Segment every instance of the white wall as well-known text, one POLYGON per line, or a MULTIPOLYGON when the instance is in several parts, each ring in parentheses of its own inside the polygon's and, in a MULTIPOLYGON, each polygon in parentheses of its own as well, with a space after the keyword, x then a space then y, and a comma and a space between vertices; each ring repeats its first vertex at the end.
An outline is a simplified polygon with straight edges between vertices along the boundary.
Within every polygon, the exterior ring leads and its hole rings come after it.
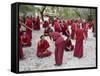
MULTIPOLYGON (((10 13, 11 14, 10 10, 11 10, 10 4, 17 1, 17 2, 19 1, 23 2, 23 1, 27 2, 44 3, 49 3, 53 4, 51 3, 58 4, 73 5, 89 6, 97 6, 98 8, 98 14, 99 12, 98 19, 98 29, 100 29, 100 21, 99 23, 100 19, 100 0, 1 0, 0 3, 0 36, 1 34, 0 39, 0 76, 17 76, 16 74, 10 72, 10 54, 11 56, 10 51, 11 51, 10 48, 11 47, 10 44, 11 46, 10 42, 11 42, 10 38, 12 37, 10 37, 11 33, 10 35, 11 29, 10 30, 11 24, 11 17, 10 13)), ((78 75, 85 76, 89 75, 87 76, 95 76, 93 75, 99 76, 100 70, 100 68, 99 69, 93 70, 80 70, 72 71, 56 72, 40 73, 36 73, 32 74, 34 73, 26 74, 20 74, 19 76, 27 76, 25 75, 30 76, 54 76, 52 75, 57 76, 73 76, 78 75)), ((98 64, 100 64, 100 48, 98 48, 98 64)), ((98 39, 100 39, 100 33, 98 36, 98 39)), ((100 30, 97 31, 100 32, 100 30)), ((97 41, 100 42, 100 40, 97 41)), ((98 44, 100 44, 99 42, 98 44)), ((98 66, 100 67, 100 65, 98 66)))

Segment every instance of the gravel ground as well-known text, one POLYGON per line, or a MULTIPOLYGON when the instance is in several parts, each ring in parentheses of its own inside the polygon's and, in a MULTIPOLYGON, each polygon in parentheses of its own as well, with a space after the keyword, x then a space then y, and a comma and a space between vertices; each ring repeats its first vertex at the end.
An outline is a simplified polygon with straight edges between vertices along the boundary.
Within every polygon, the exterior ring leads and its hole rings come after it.
MULTIPOLYGON (((40 29, 42 30, 36 31, 33 30, 32 35, 32 45, 31 47, 27 47, 23 48, 24 52, 25 58, 24 60, 20 60, 19 63, 19 71, 30 71, 39 70, 43 70, 58 69, 63 69, 76 68, 80 68, 91 67, 95 67, 96 65, 96 61, 95 63, 96 58, 95 53, 96 55, 96 41, 94 37, 93 38, 93 34, 90 29, 88 32, 89 36, 86 41, 85 43, 84 41, 84 55, 81 59, 74 57, 73 56, 73 51, 69 52, 64 52, 63 60, 63 64, 61 66, 57 66, 53 65, 55 64, 54 51, 55 46, 54 48, 54 42, 49 39, 49 37, 44 38, 47 39, 50 44, 50 46, 49 50, 52 51, 52 55, 49 57, 44 58, 40 59, 36 56, 36 52, 37 48, 35 47, 37 47, 37 43, 39 40, 40 35, 44 34, 43 33, 43 28, 40 29)), ((72 43, 75 44, 75 40, 72 40, 72 43)), ((64 38, 65 40, 65 36, 63 36, 64 38)))

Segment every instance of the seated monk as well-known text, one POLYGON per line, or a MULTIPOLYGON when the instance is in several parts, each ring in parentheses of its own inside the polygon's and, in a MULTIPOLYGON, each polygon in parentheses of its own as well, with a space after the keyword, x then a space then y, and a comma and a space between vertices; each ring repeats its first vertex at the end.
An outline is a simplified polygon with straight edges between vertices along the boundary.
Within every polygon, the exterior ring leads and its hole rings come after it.
POLYGON ((29 37, 26 33, 25 31, 21 37, 22 45, 25 46, 31 46, 30 38, 29 37))
POLYGON ((40 38, 41 39, 38 43, 37 50, 37 57, 44 58, 42 57, 47 57, 51 55, 51 52, 48 50, 47 50, 50 46, 47 40, 44 39, 44 35, 40 36, 40 38))
POLYGON ((72 51, 74 49, 74 45, 72 45, 72 43, 70 39, 70 37, 68 37, 65 41, 65 51, 72 51))

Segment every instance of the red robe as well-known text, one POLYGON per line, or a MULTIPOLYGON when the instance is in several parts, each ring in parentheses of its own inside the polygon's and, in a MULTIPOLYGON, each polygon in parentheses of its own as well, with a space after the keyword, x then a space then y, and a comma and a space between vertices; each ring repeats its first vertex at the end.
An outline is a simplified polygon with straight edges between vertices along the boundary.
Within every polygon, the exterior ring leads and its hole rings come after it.
POLYGON ((83 33, 84 33, 83 29, 77 29, 76 34, 76 40, 74 52, 74 56, 77 57, 81 58, 83 55, 83 40, 84 38, 83 33))
POLYGON ((65 36, 70 37, 71 35, 68 29, 66 29, 65 34, 65 36))
POLYGON ((44 21, 43 28, 45 28, 49 26, 49 22, 48 21, 44 21))
POLYGON ((55 42, 55 59, 56 65, 61 65, 63 60, 64 47, 64 38, 57 32, 54 32, 50 33, 51 38, 52 37, 55 42))
POLYGON ((20 40, 19 42, 19 58, 22 59, 23 59, 24 55, 23 53, 22 44, 20 40))
POLYGON ((66 39, 65 44, 65 50, 68 51, 72 51, 74 49, 74 45, 73 47, 72 43, 70 39, 66 39))
POLYGON ((18 43, 19 49, 17 50, 19 50, 18 54, 19 52, 19 59, 23 59, 24 56, 22 46, 21 38, 22 34, 20 30, 21 26, 19 23, 18 34, 18 43))
POLYGON ((34 26, 36 25, 36 18, 34 16, 32 20, 33 24, 33 27, 32 27, 34 30, 34 26))
POLYGON ((66 34, 66 30, 68 27, 67 28, 67 23, 63 23, 62 25, 61 23, 62 34, 65 35, 66 34))
POLYGON ((60 23, 59 22, 55 22, 54 24, 54 28, 55 32, 59 32, 60 34, 61 30, 60 23))
POLYGON ((72 24, 72 20, 68 19, 70 20, 67 20, 68 25, 71 25, 72 24))
POLYGON ((77 26, 76 23, 72 23, 71 27, 72 33, 71 34, 71 38, 74 39, 75 35, 75 31, 77 30, 77 26))
POLYGON ((86 39, 88 36, 88 31, 89 23, 86 23, 83 28, 84 28, 84 32, 86 39))
MULTIPOLYGON (((32 29, 32 20, 30 18, 26 18, 26 21, 25 22, 27 27, 31 28, 32 29)), ((26 32, 30 39, 31 42, 32 36, 32 30, 31 30, 27 28, 26 27, 26 32)))
POLYGON ((50 31, 53 30, 49 27, 47 28, 45 28, 44 33, 45 36, 48 36, 50 31))
POLYGON ((25 46, 31 46, 30 37, 29 39, 28 35, 24 36, 21 36, 22 45, 25 46))
POLYGON ((38 16, 36 19, 36 24, 34 26, 34 30, 40 30, 40 18, 38 16))
POLYGON ((48 50, 47 50, 50 46, 47 40, 41 40, 38 42, 37 51, 37 57, 42 57, 40 58, 46 57, 51 55, 51 52, 48 50))

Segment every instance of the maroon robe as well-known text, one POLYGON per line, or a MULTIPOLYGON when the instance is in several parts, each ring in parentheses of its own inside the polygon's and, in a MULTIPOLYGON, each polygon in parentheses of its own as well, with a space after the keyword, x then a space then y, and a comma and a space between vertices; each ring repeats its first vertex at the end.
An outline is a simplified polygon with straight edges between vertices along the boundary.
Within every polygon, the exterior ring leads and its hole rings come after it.
POLYGON ((72 23, 71 28, 72 32, 71 33, 71 38, 74 39, 75 35, 75 31, 77 30, 77 26, 76 23, 72 23))
POLYGON ((52 53, 48 50, 47 50, 50 46, 47 40, 41 40, 38 42, 37 51, 37 57, 43 58, 44 57, 50 56, 51 54, 52 53))
POLYGON ((44 21, 43 28, 45 28, 49 26, 49 22, 48 21, 44 21))
POLYGON ((22 45, 21 39, 22 33, 20 30, 21 26, 19 22, 18 33, 18 44, 19 50, 18 48, 19 53, 18 51, 19 55, 19 59, 23 59, 24 57, 22 45))
POLYGON ((66 29, 65 34, 65 36, 70 37, 71 35, 68 29, 66 29))
POLYGON ((39 15, 36 19, 36 24, 34 26, 34 30, 40 30, 40 20, 39 15))
POLYGON ((21 39, 19 41, 19 58, 22 59, 24 58, 24 56, 23 52, 21 39))
POLYGON ((84 32, 86 39, 88 36, 88 31, 89 23, 87 23, 85 24, 83 30, 84 28, 84 32))
POLYGON ((68 51, 72 51, 74 49, 74 45, 72 45, 72 43, 70 39, 66 39, 65 42, 65 50, 68 51))
POLYGON ((60 34, 61 30, 60 23, 59 22, 55 22, 54 24, 54 28, 55 32, 59 32, 60 34))
POLYGON ((49 27, 46 27, 44 31, 44 35, 47 36, 48 36, 50 31, 51 31, 53 30, 49 27))
POLYGON ((64 38, 57 32, 54 32, 50 33, 51 38, 52 37, 55 42, 55 59, 56 65, 61 65, 63 60, 64 47, 64 38))
POLYGON ((31 46, 30 38, 29 38, 27 34, 25 36, 21 36, 22 45, 25 46, 31 46))
MULTIPOLYGON (((27 17, 25 22, 26 26, 32 29, 32 19, 28 18, 27 17)), ((26 32, 30 39, 31 42, 32 36, 32 30, 31 30, 27 28, 26 27, 26 32)))
POLYGON ((71 25, 72 24, 72 20, 70 19, 68 20, 67 21, 68 25, 71 25))
POLYGON ((34 27, 36 24, 36 18, 34 17, 32 18, 33 26, 32 28, 34 29, 34 27))
POLYGON ((81 58, 83 55, 83 41, 84 37, 83 33, 84 33, 83 29, 77 29, 76 34, 76 40, 74 52, 74 56, 77 57, 81 58))
POLYGON ((61 23, 62 34, 65 35, 66 34, 66 30, 68 27, 67 23, 63 23, 62 25, 61 23))

